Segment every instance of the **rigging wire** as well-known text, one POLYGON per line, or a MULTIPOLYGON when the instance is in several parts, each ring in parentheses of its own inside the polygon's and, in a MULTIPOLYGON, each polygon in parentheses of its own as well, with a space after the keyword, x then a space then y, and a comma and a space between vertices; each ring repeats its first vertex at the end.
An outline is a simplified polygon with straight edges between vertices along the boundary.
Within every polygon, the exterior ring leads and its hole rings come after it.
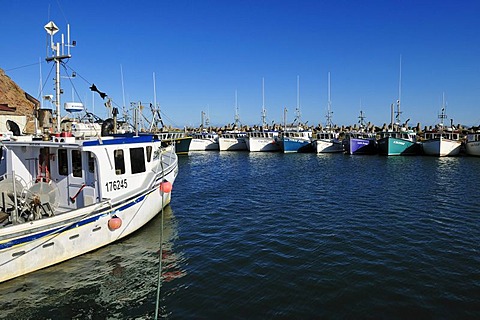
POLYGON ((43 63, 45 62, 37 62, 35 63, 34 63, 26 65, 16 67, 4 70, 6 71, 4 72, 12 71, 20 69, 29 67, 38 65, 43 63))

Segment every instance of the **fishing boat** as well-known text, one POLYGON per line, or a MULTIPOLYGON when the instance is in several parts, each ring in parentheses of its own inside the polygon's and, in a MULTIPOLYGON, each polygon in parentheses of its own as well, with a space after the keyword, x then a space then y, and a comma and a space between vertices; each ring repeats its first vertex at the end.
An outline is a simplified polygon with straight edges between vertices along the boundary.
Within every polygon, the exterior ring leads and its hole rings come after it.
POLYGON ((190 145, 192 140, 192 136, 188 136, 185 132, 181 131, 170 131, 164 132, 163 131, 156 133, 162 141, 164 146, 171 144, 173 144, 175 148, 176 155, 189 155, 190 145))
POLYGON ((218 135, 216 132, 210 131, 205 129, 209 124, 209 120, 207 117, 205 120, 206 114, 203 110, 201 113, 201 123, 200 130, 192 133, 190 135, 192 139, 189 150, 192 151, 202 151, 219 150, 218 135))
POLYGON ((328 100, 327 113, 326 117, 327 119, 326 123, 326 127, 316 131, 313 136, 312 142, 314 149, 317 153, 335 153, 344 151, 342 143, 339 139, 339 134, 333 130, 333 126, 332 119, 333 112, 331 110, 331 105, 330 82, 330 71, 328 74, 328 100))
MULTIPOLYGON (((408 119, 404 125, 399 125, 400 121, 400 100, 397 100, 396 122, 394 124, 393 113, 391 123, 387 130, 379 132, 377 141, 377 145, 379 154, 388 156, 405 155, 418 155, 421 150, 421 146, 419 142, 417 142, 417 133, 408 128, 408 119)), ((393 103, 392 108, 393 110, 393 103)))
POLYGON ((453 156, 457 156, 460 152, 462 144, 461 131, 456 129, 453 125, 453 120, 451 120, 451 126, 444 126, 444 121, 447 117, 445 110, 445 99, 443 96, 443 106, 439 116, 440 122, 434 129, 425 131, 422 136, 422 148, 425 155, 438 156, 438 157, 453 156))
POLYGON ((379 154, 388 156, 405 155, 415 155, 420 154, 421 146, 417 141, 417 133, 407 127, 409 119, 402 125, 400 125, 401 121, 400 117, 402 112, 400 111, 401 101, 401 94, 402 58, 400 55, 399 87, 398 98, 396 104, 397 110, 394 112, 394 104, 391 105, 391 119, 390 126, 385 130, 379 133, 377 141, 378 150, 379 154), (395 121, 394 118, 394 113, 395 115, 395 121))
POLYGON ((467 155, 476 156, 480 156, 480 132, 477 127, 475 131, 474 129, 473 132, 468 133, 466 138, 465 145, 465 151, 467 155))
POLYGON ((238 110, 237 95, 237 91, 235 91, 235 113, 234 117, 233 130, 228 130, 224 133, 220 134, 218 138, 219 148, 220 151, 239 151, 248 150, 246 142, 246 132, 237 129, 242 127, 241 126, 238 110))
MULTIPOLYGON (((166 126, 163 120, 162 115, 159 104, 157 104, 156 92, 156 88, 155 73, 153 73, 154 93, 154 102, 149 104, 150 113, 151 114, 147 116, 143 115, 143 117, 148 123, 148 127, 144 129, 147 132, 154 133, 158 135, 162 141, 164 146, 171 144, 175 145, 175 151, 177 155, 189 155, 190 145, 192 140, 191 136, 187 135, 186 130, 173 129, 166 126)), ((141 109, 145 109, 140 102, 137 106, 134 102, 133 105, 141 109)))
POLYGON ((296 128, 288 128, 284 131, 280 132, 278 139, 279 139, 280 146, 284 153, 305 152, 313 152, 312 139, 312 130, 304 129, 301 127, 296 128))
POLYGON ((282 132, 280 132, 278 139, 280 146, 284 153, 307 152, 313 152, 312 137, 313 133, 311 129, 305 128, 305 126, 301 121, 300 107, 299 82, 299 76, 297 76, 297 105, 295 110, 296 114, 295 118, 292 124, 287 126, 286 121, 287 108, 284 108, 284 128, 282 132))
POLYGON ((46 58, 48 62, 54 62, 56 66, 55 87, 56 124, 50 128, 45 123, 40 122, 43 134, 36 136, 22 136, 3 143, 5 155, 6 172, 0 178, 0 282, 5 281, 56 264, 110 244, 131 234, 143 226, 159 213, 170 202, 172 185, 178 173, 178 159, 173 146, 163 147, 160 139, 155 134, 110 135, 98 136, 87 139, 75 137, 71 131, 61 131, 60 106, 60 63, 71 58, 70 51, 71 44, 68 31, 66 44, 62 43, 53 43, 53 35, 59 30, 53 22, 49 22, 45 27, 51 39, 52 56, 46 58))
POLYGON ((191 135, 192 139, 191 141, 189 151, 202 151, 219 150, 218 134, 214 132, 202 131, 200 132, 196 132, 191 135))
POLYGON ((277 142, 277 139, 279 135, 279 132, 274 130, 269 130, 265 131, 256 131, 248 132, 245 140, 247 147, 250 152, 272 152, 279 151, 280 147, 277 142))
POLYGON ((267 125, 266 118, 265 98, 264 89, 264 80, 262 77, 262 107, 261 118, 262 122, 261 129, 247 132, 245 140, 247 147, 250 152, 273 152, 280 151, 280 147, 277 142, 279 134, 279 132, 275 130, 270 130, 267 125))
POLYGON ((224 133, 220 134, 218 138, 219 150, 222 151, 244 151, 248 150, 246 142, 247 133, 242 131, 235 130, 231 130, 224 133))
POLYGON ((412 130, 405 129, 405 130, 400 129, 395 131, 384 131, 379 133, 379 138, 377 141, 379 154, 384 155, 390 156, 403 155, 418 155, 421 149, 421 145, 417 141, 417 134, 412 130))
POLYGON ((371 155, 377 153, 377 144, 376 137, 375 133, 369 132, 365 130, 365 125, 364 121, 365 117, 363 111, 360 111, 359 121, 360 125, 360 129, 350 131, 345 134, 345 138, 341 141, 344 147, 345 153, 352 155, 371 155))
POLYGON ((324 131, 316 131, 313 137, 314 137, 312 142, 314 145, 314 150, 318 153, 335 153, 344 152, 344 149, 342 143, 339 139, 339 134, 331 130, 328 129, 324 131))

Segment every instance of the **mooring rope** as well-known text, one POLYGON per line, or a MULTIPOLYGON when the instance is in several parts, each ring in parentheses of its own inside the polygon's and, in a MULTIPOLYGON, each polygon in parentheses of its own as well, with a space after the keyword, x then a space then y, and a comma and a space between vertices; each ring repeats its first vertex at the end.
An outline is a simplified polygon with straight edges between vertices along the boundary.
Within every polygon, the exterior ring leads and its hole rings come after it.
MULTIPOLYGON (((160 187, 161 193, 161 224, 160 233, 159 256, 159 265, 158 269, 157 290, 156 297, 155 318, 153 319, 157 320, 160 306, 161 283, 162 267, 163 242, 163 233, 164 211, 164 205, 163 201, 164 197, 164 191, 160 187)), ((160 155, 160 161, 161 167, 162 177, 164 176, 163 157, 163 151, 160 155)))

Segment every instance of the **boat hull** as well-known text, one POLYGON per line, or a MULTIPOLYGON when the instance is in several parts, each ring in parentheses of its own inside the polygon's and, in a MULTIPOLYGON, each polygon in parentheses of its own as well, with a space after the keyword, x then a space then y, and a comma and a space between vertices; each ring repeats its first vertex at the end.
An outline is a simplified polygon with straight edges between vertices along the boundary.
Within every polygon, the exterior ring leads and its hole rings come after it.
POLYGON ((246 139, 246 141, 247 147, 250 152, 272 152, 279 151, 280 147, 279 146, 274 138, 260 137, 250 137, 246 139))
POLYGON ((333 153, 344 152, 343 146, 340 141, 330 140, 326 140, 318 139, 313 142, 315 146, 315 149, 317 153, 333 153))
POLYGON ((369 155, 376 154, 377 152, 377 148, 376 141, 373 139, 367 139, 352 138, 344 140, 345 145, 344 145, 346 153, 352 155, 359 155, 364 154, 369 155))
POLYGON ((234 138, 228 138, 220 137, 218 142, 219 144, 219 150, 222 151, 244 151, 248 150, 246 142, 246 140, 244 137, 234 138))
POLYGON ((190 145, 189 151, 206 151, 219 150, 219 146, 218 141, 211 139, 203 139, 193 138, 190 145))
POLYGON ((175 150, 176 154, 181 155, 185 155, 189 153, 190 147, 190 146, 192 139, 191 137, 181 137, 183 138, 179 138, 175 139, 175 150))
POLYGON ((308 152, 313 152, 313 149, 311 141, 309 140, 294 138, 287 137, 283 137, 282 142, 282 148, 284 153, 308 152))
POLYGON ((475 132, 473 133, 469 133, 467 136, 465 143, 465 152, 467 155, 474 156, 480 156, 480 132, 475 132))
POLYGON ((460 153, 461 147, 461 140, 453 140, 441 138, 437 138, 435 139, 427 140, 422 142, 422 146, 423 152, 426 155, 436 156, 440 157, 449 156, 456 156, 460 153))
POLYGON ((418 155, 421 149, 420 145, 414 141, 403 139, 391 137, 385 137, 377 141, 379 154, 384 155, 392 156, 399 155, 418 155))
POLYGON ((480 156, 480 141, 477 141, 473 142, 467 142, 465 145, 465 151, 467 155, 476 156, 480 156))

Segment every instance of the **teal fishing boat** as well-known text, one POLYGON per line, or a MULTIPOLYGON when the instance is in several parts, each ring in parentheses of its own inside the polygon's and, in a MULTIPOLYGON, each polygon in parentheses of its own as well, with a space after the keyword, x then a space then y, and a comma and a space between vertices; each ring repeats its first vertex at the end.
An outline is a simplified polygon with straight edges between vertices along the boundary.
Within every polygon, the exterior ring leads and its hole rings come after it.
POLYGON ((411 130, 406 130, 404 131, 386 131, 380 133, 380 139, 378 139, 377 144, 379 154, 384 155, 392 156, 399 155, 418 155, 421 149, 420 144, 416 140, 416 133, 411 130))
POLYGON ((401 55, 400 57, 399 89, 398 99, 396 103, 397 110, 394 112, 394 104, 391 104, 391 121, 390 125, 386 130, 379 133, 379 137, 377 140, 377 145, 379 154, 388 156, 405 155, 418 155, 421 151, 421 144, 417 140, 417 134, 412 130, 408 129, 408 125, 409 119, 401 126, 400 116, 402 112, 400 111, 401 85, 401 55), (395 122, 394 119, 394 115, 395 113, 395 122))

